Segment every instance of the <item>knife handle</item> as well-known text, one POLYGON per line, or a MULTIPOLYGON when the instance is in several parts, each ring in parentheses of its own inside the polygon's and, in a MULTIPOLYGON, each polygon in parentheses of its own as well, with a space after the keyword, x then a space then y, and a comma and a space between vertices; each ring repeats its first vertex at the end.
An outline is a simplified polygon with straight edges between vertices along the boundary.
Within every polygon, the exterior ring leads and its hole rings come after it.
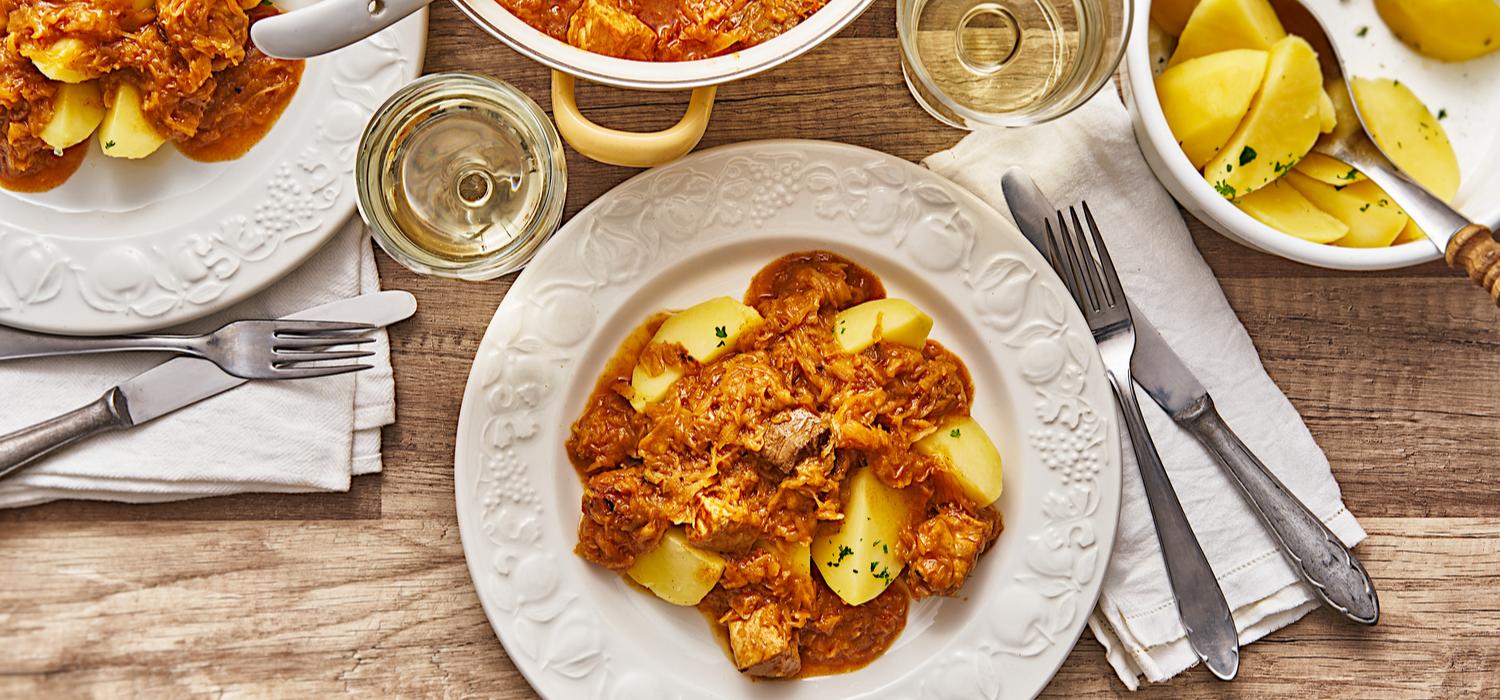
POLYGON ((1470 224, 1453 235, 1445 252, 1445 260, 1450 267, 1468 275, 1472 281, 1488 292, 1496 303, 1500 305, 1500 247, 1487 227, 1479 224, 1470 224))
POLYGON ((1237 674, 1239 663, 1239 640, 1236 626, 1220 586, 1174 490, 1149 432, 1128 376, 1122 381, 1112 372, 1107 372, 1124 420, 1135 456, 1155 529, 1161 545, 1161 553, 1180 618, 1190 646, 1213 674, 1221 680, 1232 680, 1237 674))
POLYGON ((1351 620, 1368 625, 1376 624, 1379 616, 1379 603, 1372 581, 1359 561, 1326 526, 1267 469, 1219 416, 1210 397, 1205 396, 1198 404, 1184 413, 1180 419, 1203 444, 1218 456, 1281 545, 1284 553, 1301 576, 1327 604, 1351 620))
POLYGON ((129 427, 131 423, 123 394, 116 388, 112 388, 95 402, 70 412, 0 437, 0 478, 4 478, 37 459, 59 448, 102 432, 129 427))

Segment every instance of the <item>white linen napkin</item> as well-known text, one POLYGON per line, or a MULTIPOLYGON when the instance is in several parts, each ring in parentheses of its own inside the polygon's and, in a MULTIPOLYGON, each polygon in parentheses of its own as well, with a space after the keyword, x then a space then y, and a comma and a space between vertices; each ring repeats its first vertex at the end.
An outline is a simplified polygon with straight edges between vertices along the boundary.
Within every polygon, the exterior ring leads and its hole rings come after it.
MULTIPOLYGON (((351 476, 380 471, 380 428, 394 421, 394 385, 387 334, 381 329, 375 342, 363 346, 376 354, 363 360, 374 367, 361 372, 309 380, 252 382, 130 430, 99 436, 62 450, 0 482, 0 507, 18 507, 66 498, 136 502, 155 502, 245 492, 347 491, 351 476)), ((18 360, 0 366, 0 434, 70 411, 98 398, 106 389, 167 359, 163 354, 118 353, 106 355, 18 360)), ((236 319, 275 317, 339 299, 379 290, 380 284, 370 244, 362 223, 356 217, 305 264, 262 292, 229 309, 173 331, 204 332, 236 319)))
MULTIPOLYGON (((1215 398, 1219 412, 1240 437, 1287 486, 1350 547, 1366 535, 1344 505, 1327 460, 1291 404, 1265 372, 1252 343, 1196 249, 1172 199, 1153 176, 1138 149, 1129 118, 1115 90, 1106 89, 1075 113, 1048 124, 1022 129, 977 131, 951 149, 926 158, 924 165, 966 187, 1009 216, 1000 187, 1001 175, 1011 165, 1027 170, 1056 207, 1088 200, 1131 301, 1145 313, 1215 398)), ((1176 426, 1145 392, 1137 390, 1153 439, 1233 613, 1243 646, 1299 618, 1318 605, 1311 587, 1300 581, 1227 474, 1190 434, 1176 426)), ((1098 605, 1088 623, 1126 687, 1137 689, 1140 677, 1159 683, 1196 664, 1176 611, 1135 460, 1128 446, 1124 451, 1123 493, 1119 529, 1098 605)))

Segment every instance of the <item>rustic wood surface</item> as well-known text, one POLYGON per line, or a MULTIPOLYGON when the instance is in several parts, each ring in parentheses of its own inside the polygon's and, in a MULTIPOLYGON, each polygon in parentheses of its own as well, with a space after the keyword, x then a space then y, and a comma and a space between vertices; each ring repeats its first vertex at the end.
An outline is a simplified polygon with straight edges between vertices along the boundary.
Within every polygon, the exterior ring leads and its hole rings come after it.
MULTIPOLYGON (((66 502, 0 513, 0 697, 238 694, 302 697, 334 694, 533 698, 480 611, 461 553, 452 493, 453 438, 462 389, 478 340, 510 280, 478 284, 419 278, 380 256, 386 287, 414 291, 423 310, 393 332, 400 421, 384 435, 386 473, 357 479, 350 493, 306 496, 251 495, 151 506, 66 502)), ((1272 376, 1292 399, 1327 452, 1350 507, 1371 535, 1358 551, 1380 588, 1384 614, 1378 627, 1360 629, 1321 611, 1245 650, 1240 681, 1222 685, 1197 668, 1141 697, 1500 698, 1500 419, 1497 311, 1485 295, 1439 263, 1391 273, 1353 274, 1314 269, 1243 249, 1192 221, 1195 239, 1254 339, 1272 376)), ((928 118, 911 100, 900 77, 892 0, 882 0, 841 35, 779 70, 721 88, 706 146, 769 137, 806 137, 851 142, 914 160, 949 146, 962 135, 928 118)), ((510 80, 548 107, 548 73, 469 25, 448 2, 433 5, 427 69, 467 69, 510 80)), ((647 129, 675 122, 686 97, 583 87, 579 98, 588 114, 609 125, 647 129)), ((1095 641, 1085 637, 1047 691, 1052 698, 1098 698, 1124 694, 1095 641)), ((587 162, 570 152, 570 214, 634 172, 587 162)))

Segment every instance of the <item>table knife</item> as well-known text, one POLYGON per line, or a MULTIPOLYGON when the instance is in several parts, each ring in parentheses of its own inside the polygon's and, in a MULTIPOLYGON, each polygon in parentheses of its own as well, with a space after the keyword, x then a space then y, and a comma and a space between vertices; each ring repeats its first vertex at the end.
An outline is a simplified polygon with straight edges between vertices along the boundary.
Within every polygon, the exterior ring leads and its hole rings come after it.
MULTIPOLYGON (((110 389, 95 402, 70 412, 0 437, 0 479, 57 449, 100 433, 133 427, 244 384, 247 380, 227 374, 211 361, 184 357, 167 361, 110 389)), ((385 291, 333 302, 290 314, 286 318, 353 322, 384 326, 406 319, 416 311, 415 299, 409 292, 385 291)))
MULTIPOLYGON (((1131 312, 1136 330, 1136 351, 1132 365, 1134 379, 1176 423, 1189 431, 1218 458, 1279 544, 1282 551, 1300 577, 1310 585, 1323 602, 1346 617, 1361 624, 1375 624, 1379 616, 1378 596, 1364 567, 1342 542, 1275 477, 1219 416, 1210 395, 1141 311, 1132 305, 1131 312)), ((1011 168, 1002 177, 1002 190, 1016 222, 1026 239, 1046 255, 1045 223, 1055 210, 1030 178, 1021 169, 1011 168)))

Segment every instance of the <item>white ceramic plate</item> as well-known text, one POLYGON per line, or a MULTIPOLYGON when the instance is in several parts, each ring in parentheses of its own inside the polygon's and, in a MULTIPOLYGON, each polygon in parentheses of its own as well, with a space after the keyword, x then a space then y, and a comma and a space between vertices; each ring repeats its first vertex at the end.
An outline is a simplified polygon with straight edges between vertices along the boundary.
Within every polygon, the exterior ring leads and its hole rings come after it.
POLYGON ((66 184, 45 193, 25 194, 0 191, 0 324, 57 333, 94 334, 140 332, 188 321, 227 307, 255 293, 298 266, 335 234, 355 209, 353 170, 358 140, 370 115, 389 95, 418 74, 425 54, 426 9, 373 37, 343 50, 308 61, 297 93, 270 133, 240 160, 202 164, 186 158, 169 145, 140 162, 105 158, 94 143, 78 172, 66 184))
POLYGON ((465 554, 482 606, 513 661, 540 693, 551 698, 937 698, 959 700, 1032 697, 1046 684, 1071 649, 1097 596, 1115 533, 1121 489, 1114 405, 1083 319, 1042 259, 1004 218, 969 193, 923 168, 880 153, 846 145, 811 141, 767 141, 706 150, 623 183, 581 212, 557 233, 509 290, 485 334, 469 379, 458 426, 455 471, 457 508, 465 554), (582 487, 564 451, 564 440, 605 362, 632 328, 655 310, 683 307, 714 295, 742 295, 754 271, 786 252, 831 249, 875 271, 893 295, 911 299, 936 319, 932 336, 964 358, 976 384, 975 415, 995 437, 1005 461, 1004 532, 957 598, 913 603, 905 631, 885 656, 855 673, 788 682, 753 681, 737 673, 698 612, 662 603, 574 555, 582 487))
MULTIPOLYGON (((1422 57, 1395 38, 1369 2, 1310 0, 1309 5, 1329 29, 1352 77, 1390 77, 1407 83, 1434 113, 1446 109, 1447 117, 1441 122, 1455 148, 1461 169, 1461 186, 1453 205, 1472 219, 1492 226, 1500 224, 1500 172, 1493 164, 1500 161, 1500 129, 1495 129, 1495 115, 1500 112, 1500 52, 1462 63, 1446 63, 1422 57)), ((1400 268, 1441 258, 1436 246, 1422 241, 1384 248, 1356 249, 1312 243, 1281 232, 1255 220, 1224 199, 1193 168, 1168 129, 1151 79, 1158 66, 1164 64, 1163 52, 1150 41, 1149 3, 1138 1, 1132 39, 1126 53, 1130 109, 1143 154, 1157 177, 1187 210, 1225 236, 1251 248, 1312 265, 1334 269, 1373 270, 1400 268)))

